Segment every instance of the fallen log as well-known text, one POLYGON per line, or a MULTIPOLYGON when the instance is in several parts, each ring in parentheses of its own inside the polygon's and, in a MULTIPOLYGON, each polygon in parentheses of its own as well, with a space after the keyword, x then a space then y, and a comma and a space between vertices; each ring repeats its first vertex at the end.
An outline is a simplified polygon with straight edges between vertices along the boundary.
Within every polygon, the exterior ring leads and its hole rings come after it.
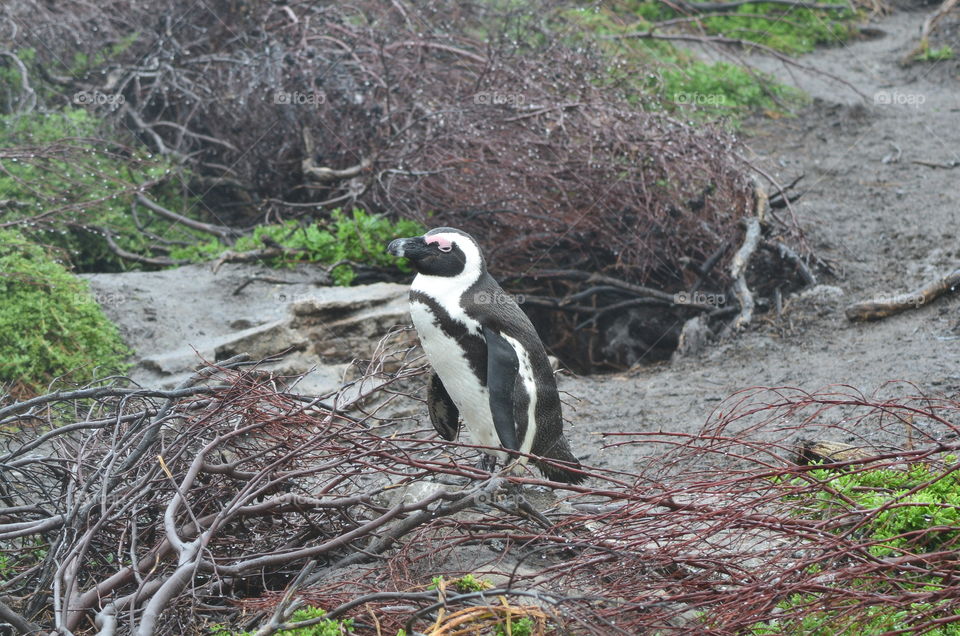
POLYGON ((930 283, 911 292, 853 304, 846 308, 845 313, 848 320, 855 322, 880 320, 907 310, 921 307, 948 293, 955 292, 960 284, 960 268, 936 281, 930 283))

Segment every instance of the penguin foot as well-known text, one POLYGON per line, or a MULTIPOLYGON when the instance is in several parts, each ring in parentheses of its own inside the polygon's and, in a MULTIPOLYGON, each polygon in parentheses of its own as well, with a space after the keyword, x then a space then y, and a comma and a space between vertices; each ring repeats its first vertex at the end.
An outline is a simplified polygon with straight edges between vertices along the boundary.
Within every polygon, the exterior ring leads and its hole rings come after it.
POLYGON ((516 500, 516 506, 519 512, 526 516, 527 516, 540 525, 545 529, 551 529, 555 525, 521 495, 516 500))
POLYGON ((502 510, 520 517, 525 517, 536 523, 545 529, 550 529, 555 525, 526 499, 523 494, 523 487, 518 484, 512 484, 508 483, 504 487, 507 493, 507 499, 511 505, 507 506, 497 506, 502 510))

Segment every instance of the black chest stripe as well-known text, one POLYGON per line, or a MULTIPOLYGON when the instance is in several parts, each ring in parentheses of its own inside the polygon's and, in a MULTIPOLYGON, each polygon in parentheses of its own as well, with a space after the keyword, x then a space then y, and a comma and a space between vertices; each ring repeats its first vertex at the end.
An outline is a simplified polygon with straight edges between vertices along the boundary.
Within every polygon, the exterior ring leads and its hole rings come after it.
POLYGON ((427 306, 433 316, 434 321, 443 333, 460 345, 474 374, 480 380, 481 386, 487 386, 487 348, 483 337, 478 334, 468 332, 467 328, 463 323, 453 320, 448 313, 435 299, 420 291, 410 291, 410 302, 418 302, 427 306))

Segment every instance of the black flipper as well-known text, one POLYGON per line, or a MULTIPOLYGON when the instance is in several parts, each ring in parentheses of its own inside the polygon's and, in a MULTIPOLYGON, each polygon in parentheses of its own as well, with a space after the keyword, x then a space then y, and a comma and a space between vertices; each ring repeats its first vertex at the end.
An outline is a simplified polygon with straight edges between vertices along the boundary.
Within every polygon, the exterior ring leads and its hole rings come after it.
POLYGON ((442 383, 438 375, 434 372, 431 376, 428 386, 427 395, 427 403, 429 415, 434 427, 443 439, 450 441, 456 440, 459 430, 459 412, 442 383))
POLYGON ((487 386, 489 391, 491 411, 495 428, 503 448, 510 450, 519 450, 520 446, 518 438, 514 413, 514 392, 519 366, 519 362, 516 352, 506 339, 492 329, 484 327, 483 332, 487 347, 487 386))

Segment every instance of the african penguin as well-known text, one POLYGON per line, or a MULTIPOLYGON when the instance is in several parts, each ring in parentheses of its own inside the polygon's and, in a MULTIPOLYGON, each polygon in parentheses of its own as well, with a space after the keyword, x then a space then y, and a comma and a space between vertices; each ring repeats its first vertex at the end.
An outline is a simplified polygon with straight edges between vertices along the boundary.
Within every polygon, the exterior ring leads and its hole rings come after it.
POLYGON ((428 385, 428 410, 434 426, 443 439, 454 440, 458 434, 460 416, 478 445, 504 448, 486 455, 485 468, 494 469, 497 458, 507 460, 511 449, 566 463, 568 468, 533 460, 548 479, 576 484, 586 479, 562 432, 561 405, 553 372, 544 347, 527 315, 488 273, 480 247, 470 235, 451 227, 434 228, 422 236, 396 239, 387 246, 390 254, 408 259, 417 272, 410 289, 410 312, 423 348, 434 370, 428 385))

